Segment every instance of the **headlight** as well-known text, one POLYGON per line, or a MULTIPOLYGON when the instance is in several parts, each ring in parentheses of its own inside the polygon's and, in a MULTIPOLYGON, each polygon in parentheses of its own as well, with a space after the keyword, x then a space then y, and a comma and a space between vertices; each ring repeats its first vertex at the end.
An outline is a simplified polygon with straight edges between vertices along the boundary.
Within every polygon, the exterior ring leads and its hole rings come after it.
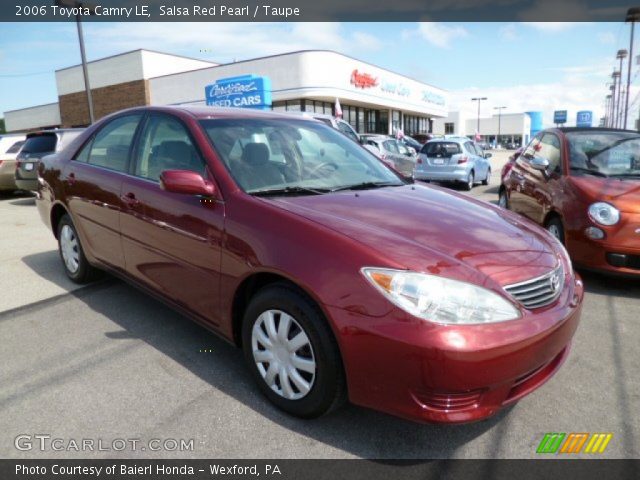
POLYGON ((620 220, 620 213, 618 209, 607 203, 601 202, 597 202, 589 206, 588 212, 590 219, 601 225, 608 226, 615 225, 620 220))
POLYGON ((516 306, 503 297, 489 290, 464 282, 437 276, 408 271, 377 268, 363 268, 362 272, 369 282, 393 303, 410 314, 428 321, 445 324, 478 324, 507 321, 520 318, 520 313, 516 306))

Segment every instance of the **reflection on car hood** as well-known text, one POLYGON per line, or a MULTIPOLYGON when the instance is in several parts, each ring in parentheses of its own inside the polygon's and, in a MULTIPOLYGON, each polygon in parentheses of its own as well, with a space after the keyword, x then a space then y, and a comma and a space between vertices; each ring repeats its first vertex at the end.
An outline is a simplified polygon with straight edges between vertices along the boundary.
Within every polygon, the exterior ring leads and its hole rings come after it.
POLYGON ((303 196, 271 199, 280 207, 353 238, 409 269, 440 274, 449 267, 464 265, 492 278, 503 285, 542 275, 557 265, 557 258, 545 232, 528 221, 520 219, 513 214, 479 201, 435 187, 407 186, 393 187, 355 192, 345 192, 315 196, 303 196))
POLYGON ((569 178, 573 184, 586 198, 587 202, 603 201, 613 204, 620 210, 624 212, 635 213, 640 213, 640 179, 634 178, 621 179, 619 178, 606 178, 587 176, 581 177, 573 176, 569 178))

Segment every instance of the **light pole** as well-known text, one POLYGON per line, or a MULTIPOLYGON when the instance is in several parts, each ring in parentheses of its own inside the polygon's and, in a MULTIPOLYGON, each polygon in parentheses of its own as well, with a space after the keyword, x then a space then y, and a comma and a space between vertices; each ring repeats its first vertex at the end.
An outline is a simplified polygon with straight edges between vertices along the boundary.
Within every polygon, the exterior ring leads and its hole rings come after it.
POLYGON ((612 127, 617 129, 619 107, 620 89, 619 81, 620 77, 620 72, 613 70, 612 77, 614 84, 613 101, 614 101, 612 122, 613 121, 612 127))
MULTIPOLYGON (((83 74, 88 106, 90 123, 94 123, 95 120, 92 97, 85 51, 82 25, 81 24, 81 17, 80 13, 76 13, 76 21, 81 57, 83 74)), ((78 12, 84 8, 89 8, 92 13, 96 6, 91 5, 75 0, 55 0, 56 5, 65 7, 78 8, 78 12)))
POLYGON ((609 114, 611 98, 611 95, 607 95, 605 98, 605 116, 604 127, 608 127, 609 125, 609 114))
POLYGON ((494 107, 494 110, 498 110, 498 133, 496 139, 496 148, 497 148, 500 141, 501 129, 501 112, 502 110, 508 108, 505 106, 501 106, 497 107, 494 107))
POLYGON ((621 49, 617 51, 616 57, 620 62, 619 74, 620 73, 619 87, 618 100, 618 115, 616 121, 618 128, 622 128, 623 124, 622 119, 624 113, 623 102, 622 75, 624 59, 627 57, 628 53, 627 49, 621 49))
POLYGON ((486 101, 488 97, 475 97, 470 100, 472 101, 477 101, 478 106, 477 109, 477 135, 480 135, 480 107, 481 101, 486 101))
POLYGON ((611 93, 609 94, 610 99, 608 117, 609 115, 608 123, 608 127, 613 128, 614 124, 613 123, 613 116, 615 100, 615 83, 611 84, 609 88, 611 93))
POLYGON ((630 89, 631 77, 631 73, 633 57, 634 28, 636 21, 640 20, 640 7, 632 7, 627 12, 625 21, 631 23, 630 40, 629 54, 626 89, 625 101, 624 128, 627 128, 630 89))

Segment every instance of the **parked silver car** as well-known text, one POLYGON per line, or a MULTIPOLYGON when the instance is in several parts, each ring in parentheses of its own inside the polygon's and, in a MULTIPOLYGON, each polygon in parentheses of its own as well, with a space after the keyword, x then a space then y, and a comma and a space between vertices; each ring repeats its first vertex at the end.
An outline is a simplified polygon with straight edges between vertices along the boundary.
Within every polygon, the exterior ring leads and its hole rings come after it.
POLYGON ((416 166, 417 156, 414 149, 410 149, 401 142, 392 137, 381 135, 361 135, 361 141, 363 145, 377 149, 379 158, 388 163, 399 172, 406 177, 412 177, 416 166))
POLYGON ((486 153, 476 144, 466 137, 454 138, 450 137, 445 139, 431 140, 424 145, 418 158, 414 174, 414 178, 418 180, 456 182, 462 183, 467 190, 471 190, 476 183, 481 182, 485 185, 489 185, 491 174, 490 153, 486 153))

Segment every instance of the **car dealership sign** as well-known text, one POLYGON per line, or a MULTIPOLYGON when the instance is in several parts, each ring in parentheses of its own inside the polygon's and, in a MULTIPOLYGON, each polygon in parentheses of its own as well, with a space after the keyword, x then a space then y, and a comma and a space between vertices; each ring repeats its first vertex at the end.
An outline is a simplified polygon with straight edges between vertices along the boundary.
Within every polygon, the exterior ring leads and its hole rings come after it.
POLYGON ((576 126, 579 127, 592 127, 593 115, 591 111, 579 111, 578 113, 577 111, 576 126))
POLYGON ((226 78, 218 80, 214 83, 205 86, 205 92, 206 104, 210 106, 250 108, 259 109, 270 109, 272 103, 271 86, 271 82, 268 77, 251 75, 226 78))
POLYGON ((567 110, 557 110, 559 111, 554 111, 554 118, 553 123, 559 125, 559 124, 563 124, 567 122, 567 110))

